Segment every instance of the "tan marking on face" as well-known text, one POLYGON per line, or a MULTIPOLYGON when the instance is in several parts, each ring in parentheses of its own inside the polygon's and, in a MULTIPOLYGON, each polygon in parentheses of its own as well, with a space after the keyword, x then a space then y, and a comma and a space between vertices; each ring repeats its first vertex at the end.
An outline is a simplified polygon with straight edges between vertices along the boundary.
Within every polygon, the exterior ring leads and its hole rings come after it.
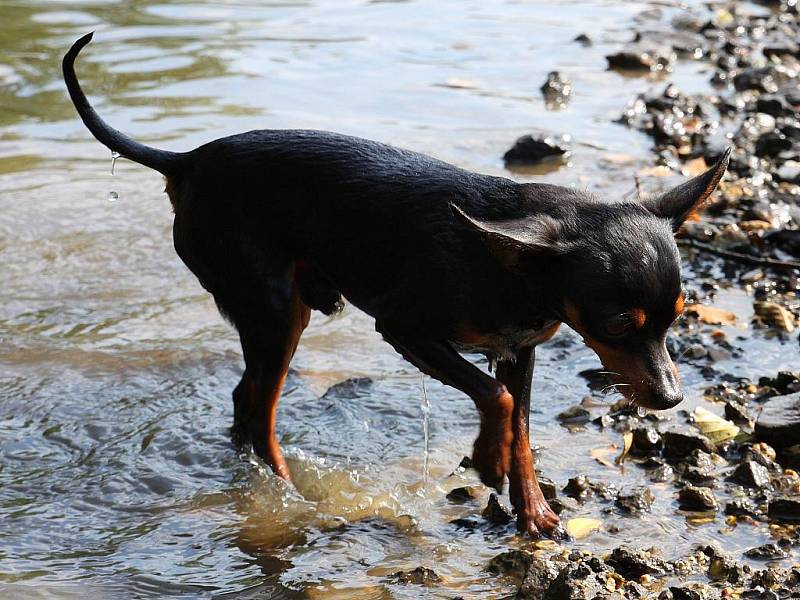
POLYGON ((629 312, 632 318, 634 325, 637 329, 641 329, 645 324, 647 319, 647 315, 644 309, 640 308, 632 308, 629 312))
POLYGON ((675 318, 678 318, 683 312, 685 304, 685 297, 682 292, 678 297, 675 302, 674 308, 674 312, 675 318))

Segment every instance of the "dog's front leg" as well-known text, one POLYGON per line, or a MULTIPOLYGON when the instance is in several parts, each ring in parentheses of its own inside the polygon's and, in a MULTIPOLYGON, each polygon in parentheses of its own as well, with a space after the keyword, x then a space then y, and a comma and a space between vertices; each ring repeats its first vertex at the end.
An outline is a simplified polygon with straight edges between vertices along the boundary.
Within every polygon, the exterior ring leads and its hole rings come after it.
POLYGON ((505 477, 511 465, 511 446, 513 437, 511 420, 514 407, 514 401, 506 386, 461 357, 448 342, 419 339, 413 336, 391 332, 378 325, 377 329, 383 336, 401 355, 424 373, 463 392, 472 398, 478 408, 481 419, 481 430, 474 447, 473 463, 483 483, 502 492, 505 477))
POLYGON ((522 348, 517 354, 515 361, 504 361, 498 364, 496 373, 499 380, 507 387, 514 399, 512 418, 513 440, 512 444, 509 495, 517 516, 517 529, 537 537, 543 533, 556 537, 564 537, 558 516, 552 510, 544 497, 537 479, 529 439, 529 424, 531 385, 535 359, 534 347, 522 348))

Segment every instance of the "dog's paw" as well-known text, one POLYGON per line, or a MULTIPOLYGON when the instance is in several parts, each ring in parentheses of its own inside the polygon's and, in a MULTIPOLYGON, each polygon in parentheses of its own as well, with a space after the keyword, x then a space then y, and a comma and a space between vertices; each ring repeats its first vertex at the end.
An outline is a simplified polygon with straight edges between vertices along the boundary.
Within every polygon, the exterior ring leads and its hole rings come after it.
POLYGON ((485 440, 483 435, 480 435, 474 445, 472 460, 473 465, 479 476, 482 483, 494 489, 502 495, 505 477, 509 473, 511 461, 511 443, 504 440, 497 441, 493 439, 489 441, 485 440))

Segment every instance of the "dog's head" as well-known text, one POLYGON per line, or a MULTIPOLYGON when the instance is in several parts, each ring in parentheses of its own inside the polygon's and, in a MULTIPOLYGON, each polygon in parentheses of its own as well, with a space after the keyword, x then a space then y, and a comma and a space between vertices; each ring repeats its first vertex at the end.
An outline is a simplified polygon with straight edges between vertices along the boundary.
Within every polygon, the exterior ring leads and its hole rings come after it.
POLYGON ((550 210, 504 221, 477 220, 460 213, 472 226, 480 230, 493 252, 508 264, 529 275, 532 294, 549 295, 558 317, 579 333, 600 358, 620 392, 641 406, 659 410, 671 408, 682 401, 683 396, 677 371, 667 351, 665 342, 668 328, 682 312, 684 300, 681 285, 679 255, 674 236, 686 219, 708 199, 725 172, 729 158, 729 150, 711 169, 660 196, 636 202, 609 203, 590 201, 566 194, 561 205, 549 201, 550 210), (552 283, 552 293, 542 289, 552 283))

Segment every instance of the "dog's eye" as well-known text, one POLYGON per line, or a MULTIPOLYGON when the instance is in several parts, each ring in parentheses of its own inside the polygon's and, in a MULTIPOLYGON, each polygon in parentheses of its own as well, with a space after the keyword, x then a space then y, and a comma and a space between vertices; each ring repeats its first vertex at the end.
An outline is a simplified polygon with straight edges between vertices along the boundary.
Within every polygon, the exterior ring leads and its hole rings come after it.
POLYGON ((610 337, 621 337, 628 333, 633 326, 633 320, 629 314, 626 313, 614 316, 608 319, 604 324, 605 333, 610 337))

